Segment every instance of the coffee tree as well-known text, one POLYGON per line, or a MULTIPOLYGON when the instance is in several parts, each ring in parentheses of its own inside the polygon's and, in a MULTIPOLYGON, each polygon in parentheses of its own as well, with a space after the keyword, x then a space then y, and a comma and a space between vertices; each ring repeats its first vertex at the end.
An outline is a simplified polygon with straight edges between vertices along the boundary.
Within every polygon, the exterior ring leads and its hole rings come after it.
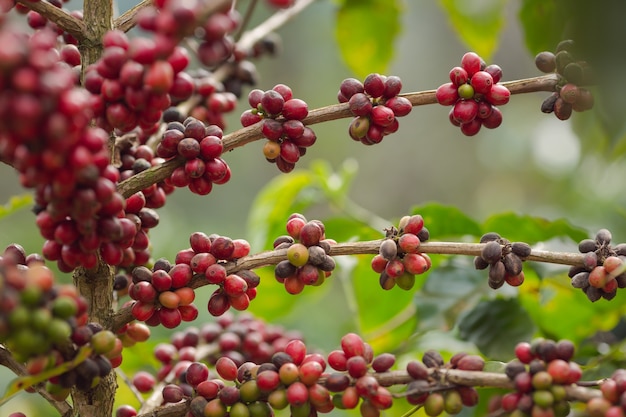
MULTIPOLYGON (((301 159, 324 138, 315 128, 343 118, 342 136, 356 146, 375 146, 402 129, 403 122, 426 105, 436 105, 459 137, 478 135, 506 124, 509 115, 501 108, 524 92, 542 95, 539 111, 559 120, 586 117, 579 134, 613 140, 612 151, 619 154, 619 103, 601 65, 612 62, 613 49, 596 46, 613 36, 611 13, 602 14, 602 24, 579 25, 596 11, 574 3, 524 1, 519 15, 538 73, 507 82, 507 62, 489 63, 506 8, 498 3, 472 13, 465 4, 440 3, 462 39, 478 52, 466 52, 442 70, 441 84, 414 93, 398 76, 379 72, 389 60, 403 11, 395 1, 339 1, 336 9, 337 42, 353 74, 342 80, 324 106, 311 109, 294 85, 261 83, 254 63, 279 53, 281 41, 275 32, 294 15, 305 12, 312 0, 188 0, 143 0, 118 16, 111 0, 84 0, 81 11, 67 11, 60 0, 2 0, 0 22, 0 160, 12 168, 30 197, 10 199, 0 215, 9 216, 23 205, 31 205, 35 224, 42 238, 39 252, 29 253, 17 242, 7 245, 0 259, 0 363, 13 374, 0 403, 14 417, 25 415, 11 407, 23 391, 44 399, 48 415, 74 416, 237 417, 341 415, 359 412, 363 417, 453 414, 503 416, 622 416, 626 409, 626 382, 619 326, 626 275, 626 244, 616 242, 610 230, 577 227, 563 219, 552 220, 509 212, 478 222, 456 207, 433 203, 421 205, 395 220, 382 220, 345 198, 354 172, 348 164, 335 173, 321 161, 301 169, 301 159), (187 245, 165 257, 154 257, 150 233, 172 193, 193 193, 210 200, 213 189, 227 184, 237 172, 228 166, 243 146, 260 142, 262 157, 280 174, 259 192, 251 216, 259 249, 244 239, 198 229, 189 236, 187 245), (299 305, 326 325, 340 312, 353 322, 326 352, 306 340, 318 330, 289 328, 271 322, 299 305), (324 201, 343 209, 341 216, 316 216, 315 204, 324 201), (254 19, 259 10, 272 10, 267 19, 254 19)), ((408 187, 390 157, 378 166, 389 187, 408 187)))

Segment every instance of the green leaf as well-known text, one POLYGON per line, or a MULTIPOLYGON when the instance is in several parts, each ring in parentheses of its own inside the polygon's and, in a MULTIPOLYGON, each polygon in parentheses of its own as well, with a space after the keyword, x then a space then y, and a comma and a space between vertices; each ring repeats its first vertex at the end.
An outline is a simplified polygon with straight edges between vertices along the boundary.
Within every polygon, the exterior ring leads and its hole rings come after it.
POLYGON ((33 203, 33 196, 30 194, 21 194, 23 195, 14 196, 10 198, 6 204, 0 206, 0 219, 8 216, 18 211, 31 206, 33 203))
POLYGON ((315 199, 298 198, 304 190, 313 186, 315 182, 314 177, 310 171, 299 170, 286 175, 280 175, 272 179, 257 195, 252 205, 248 220, 248 233, 250 245, 258 250, 262 248, 268 249, 272 247, 272 243, 275 238, 286 233, 285 226, 288 216, 294 212, 300 212, 313 203, 315 199))
POLYGON ((358 76, 362 78, 373 72, 384 73, 392 59, 393 47, 396 38, 400 31, 400 13, 401 9, 397 0, 344 0, 339 8, 337 13, 335 34, 342 57, 350 69, 358 76))
POLYGON ((83 346, 74 358, 59 365, 53 368, 34 375, 28 375, 17 378, 7 386, 4 396, 0 400, 0 406, 6 402, 14 395, 20 391, 45 381, 51 378, 62 374, 74 368, 87 359, 92 354, 92 348, 89 346, 83 346))
POLYGON ((280 283, 274 278, 274 267, 264 267, 266 268, 255 269, 255 271, 261 278, 259 286, 257 288, 259 296, 259 301, 252 300, 247 310, 256 316, 263 319, 268 322, 273 322, 288 316, 299 303, 307 302, 301 299, 306 297, 308 302, 312 296, 327 292, 330 287, 329 282, 317 287, 306 286, 302 294, 296 295, 291 295, 285 289, 284 284, 280 283), (266 301, 271 299, 271 303, 266 301))
POLYGON ((538 242, 546 241, 558 237, 568 237, 577 242, 588 237, 588 232, 581 228, 576 227, 572 225, 565 219, 559 219, 551 221, 544 218, 527 215, 522 215, 511 212, 507 212, 492 216, 485 221, 483 225, 483 230, 487 232, 493 231, 498 233, 511 241, 521 241, 532 245, 538 242))
POLYGON ((594 335, 599 331, 610 331, 626 313, 626 294, 622 291, 618 291, 616 298, 608 302, 602 299, 594 303, 589 301, 583 291, 571 287, 569 278, 564 274, 554 276, 540 280, 525 268, 525 282, 520 288, 520 302, 540 329, 544 336, 555 340, 566 339, 570 340, 577 345, 585 339, 594 335))
MULTIPOLYGON (((352 286, 354 293, 354 312, 360 331, 365 340, 371 344, 375 352, 391 352, 405 342, 414 331, 417 323, 416 308, 413 302, 413 291, 405 291, 397 287, 387 291, 382 290, 379 284, 379 275, 371 269, 371 263, 372 255, 357 255, 358 262, 352 273, 352 286)), ((417 275, 415 285, 416 289, 422 284, 423 280, 417 275)))
POLYGON ((461 313, 472 307, 478 302, 477 298, 480 297, 486 286, 486 280, 483 272, 472 268, 468 263, 463 264, 451 264, 441 265, 432 269, 420 291, 416 293, 415 300, 420 318, 419 325, 419 330, 424 331, 434 329, 443 329, 453 327, 461 313))
POLYGON ((451 24, 463 42, 472 50, 482 57, 485 61, 489 62, 493 54, 497 49, 501 31, 505 22, 505 12, 506 0, 492 0, 477 2, 473 2, 465 0, 439 0, 443 9, 447 14, 451 24))
POLYGON ((531 339, 535 330, 535 325, 528 314, 517 299, 513 298, 506 299, 498 298, 498 299, 482 301, 472 310, 467 313, 459 322, 459 334, 462 339, 473 342, 485 356, 497 360, 510 360, 513 356, 514 347, 519 342, 531 339))
POLYGON ((561 41, 567 19, 564 19, 562 11, 559 6, 557 0, 523 0, 519 13, 519 19, 523 27, 526 46, 533 55, 543 51, 554 51, 559 41, 561 41))
POLYGON ((455 237, 467 235, 478 236, 482 235, 480 225, 456 207, 443 205, 435 202, 431 202, 421 206, 414 207, 410 210, 412 214, 420 214, 424 219, 424 225, 428 230, 431 237, 439 240, 445 237, 455 237))

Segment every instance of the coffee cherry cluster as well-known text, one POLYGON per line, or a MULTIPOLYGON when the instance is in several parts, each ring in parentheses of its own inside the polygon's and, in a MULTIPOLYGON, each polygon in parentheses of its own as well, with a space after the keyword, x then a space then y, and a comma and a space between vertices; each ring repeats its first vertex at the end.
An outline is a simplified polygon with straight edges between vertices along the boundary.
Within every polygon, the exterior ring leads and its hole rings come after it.
POLYGON ((280 236, 274 240, 274 249, 287 249, 287 259, 279 262, 275 267, 274 274, 277 281, 284 284, 287 292, 291 294, 300 294, 306 285, 318 286, 322 285, 326 278, 330 276, 335 267, 335 261, 329 254, 332 246, 336 241, 325 238, 325 228, 323 223, 318 220, 308 221, 302 214, 294 213, 288 219, 286 225, 287 235, 280 236))
MULTIPOLYGON (((226 125, 223 115, 234 110, 236 106, 238 96, 232 92, 224 83, 216 80, 211 72, 204 70, 199 70, 191 74, 193 78, 195 86, 195 94, 197 94, 199 101, 189 112, 190 116, 209 125, 216 125, 222 129, 225 129, 226 125)), ((163 120, 167 122, 176 121, 184 121, 179 119, 173 120, 167 120, 163 120)))
POLYGON ((576 61, 575 46, 573 40, 564 40, 558 44, 555 53, 544 51, 536 55, 535 62, 538 69, 545 73, 556 73, 558 80, 555 92, 543 101, 541 111, 545 113, 554 113, 559 120, 568 120, 574 110, 580 112, 593 108, 594 100, 591 91, 581 86, 591 84, 591 70, 586 61, 576 61))
POLYGON ((574 345, 568 340, 555 341, 546 339, 537 339, 530 343, 522 342, 515 347, 515 354, 517 359, 506 364, 505 373, 514 382, 515 392, 504 394, 499 402, 500 409, 507 413, 524 413, 524 415, 550 415, 558 417, 563 417, 569 414, 570 408, 565 387, 576 383, 581 378, 582 372, 578 364, 570 361, 574 353, 574 345))
POLYGON ((177 121, 169 122, 156 151, 157 156, 169 160, 180 156, 185 159, 184 165, 175 169, 169 178, 165 180, 165 184, 176 187, 187 187, 194 193, 201 195, 206 195, 211 192, 213 184, 224 184, 230 179, 231 173, 230 169, 226 162, 220 157, 223 151, 222 136, 222 130, 216 125, 207 126, 202 122, 189 116, 183 123, 177 121))
POLYGON ((468 52, 461 58, 461 66, 452 68, 449 74, 450 83, 441 85, 436 91, 436 97, 439 104, 446 106, 453 106, 449 114, 449 120, 454 126, 458 126, 463 134, 470 136, 477 134, 482 126, 491 129, 498 127, 502 121, 501 111, 496 107, 508 103, 510 96, 510 92, 505 86, 498 84, 502 76, 502 71, 500 67, 494 64, 487 66, 480 56, 473 52, 468 52))
MULTIPOLYGON (((301 335, 297 332, 287 331, 280 326, 269 324, 248 314, 240 314, 236 316, 228 312, 199 328, 189 327, 172 335, 169 343, 159 343, 154 349, 154 355, 161 365, 156 375, 145 372, 139 372, 131 379, 134 385, 140 392, 161 391, 165 403, 179 402, 182 398, 192 398, 191 410, 196 410, 195 415, 203 415, 198 406, 201 401, 205 408, 208 401, 217 398, 219 390, 225 387, 228 381, 233 381, 231 371, 235 370, 237 384, 244 394, 250 387, 242 388, 241 384, 251 377, 250 364, 271 363, 274 355, 278 352, 284 352, 288 344, 301 339, 301 335), (227 378, 221 379, 221 373, 225 374, 227 378)), ((132 407, 122 406, 117 412, 124 416, 133 416, 137 413, 132 407)), ((227 394, 231 387, 221 395, 227 394)), ((247 405, 254 409, 256 405, 247 405)))
POLYGON ((477 270, 483 270, 489 268, 489 277, 488 284, 493 289, 499 289, 505 282, 512 286, 520 286, 524 280, 524 274, 522 268, 522 261, 531 254, 531 247, 527 244, 523 242, 515 242, 511 243, 508 239, 502 238, 498 233, 490 232, 485 234, 481 237, 480 242, 485 244, 480 255, 474 258, 474 265, 477 270))
POLYGON ((387 236, 381 243, 378 254, 372 259, 371 266, 374 271, 380 274, 379 284, 383 289, 388 290, 396 286, 404 290, 410 290, 414 286, 415 276, 425 273, 431 266, 430 256, 419 252, 420 243, 429 239, 429 232, 424 226, 424 219, 419 215, 405 216, 400 220, 399 229, 393 227, 387 230, 387 236))
POLYGON ((429 350, 424 353, 421 361, 413 360, 407 363, 406 370, 412 381, 407 385, 406 396, 408 402, 413 405, 422 405, 426 414, 432 417, 437 416, 445 412, 449 414, 457 414, 462 410, 463 406, 472 407, 478 403, 478 393, 474 387, 457 385, 443 391, 433 390, 439 384, 431 377, 431 373, 443 369, 456 369, 468 371, 482 371, 484 367, 484 359, 476 355, 472 355, 462 352, 453 355, 448 363, 445 363, 440 353, 434 350, 429 350))
POLYGON ((140 37, 128 38, 124 32, 113 30, 106 33, 103 38, 104 51, 99 61, 88 69, 85 75, 85 88, 92 93, 92 105, 96 113, 98 125, 109 131, 113 128, 125 133, 139 126, 146 132, 153 133, 157 130, 163 111, 169 107, 173 97, 184 100, 192 95, 194 86, 191 77, 183 71, 189 63, 189 58, 185 49, 181 47, 170 48, 168 44, 158 43, 151 39, 140 37))
POLYGON ((583 265, 570 267, 568 273, 573 287, 582 289, 590 301, 594 302, 602 298, 609 300, 615 297, 618 288, 626 288, 626 271, 624 267, 624 261, 626 257, 626 244, 619 244, 614 247, 610 245, 612 237, 611 232, 606 229, 601 229, 596 234, 594 239, 585 239, 579 242, 578 249, 583 255, 583 265))
POLYGON ((381 385, 376 377, 377 374, 389 371, 395 365, 395 356, 386 352, 375 356, 371 346, 363 341, 361 337, 354 333, 348 333, 341 338, 341 348, 330 352, 327 357, 328 365, 336 371, 328 375, 325 385, 328 390, 335 393, 332 398, 333 405, 340 409, 354 409, 358 406, 362 416, 379 416, 381 411, 391 407, 393 399, 391 393, 385 386, 381 385))
POLYGON ((109 264, 116 265, 122 261, 121 252, 129 246, 136 231, 134 225, 123 225, 124 221, 118 218, 124 208, 124 199, 116 190, 117 172, 109 165, 110 157, 107 146, 109 136, 103 129, 89 127, 89 122, 93 115, 89 103, 89 93, 75 86, 77 79, 76 74, 61 61, 54 47, 56 43, 56 34, 41 29, 28 39, 5 25, 0 28, 0 43, 12 47, 3 51, 3 70, 0 81, 4 87, 0 93, 0 119, 6 122, 0 125, 0 159, 9 163, 19 172, 21 185, 28 188, 35 188, 35 201, 36 223, 46 241, 43 252, 47 259, 56 261, 61 272, 69 272, 78 266, 95 267, 99 255, 109 264))
POLYGON ((287 173, 293 170, 300 157, 306 153, 306 149, 314 144, 316 140, 316 136, 312 129, 304 125, 302 121, 308 114, 308 106, 303 100, 294 98, 291 88, 283 84, 278 84, 270 90, 265 91, 258 89, 253 89, 248 96, 248 101, 252 109, 246 110, 241 116, 241 122, 244 127, 261 122, 261 133, 268 139, 263 148, 263 154, 268 161, 276 164, 279 171, 287 173))
POLYGON ((131 312, 134 318, 140 321, 144 321, 151 326, 162 325, 167 328, 174 328, 180 325, 182 321, 191 321, 198 317, 198 311, 193 302, 195 298, 195 292, 189 285, 194 274, 188 264, 179 264, 172 266, 168 261, 161 259, 156 262, 152 270, 144 266, 135 267, 132 271, 132 281, 128 288, 128 294, 134 301, 131 308, 131 312))
POLYGON ((219 286, 210 297, 208 304, 208 312, 214 316, 221 316, 231 307, 239 311, 247 309, 251 300, 255 299, 260 278, 254 271, 246 270, 239 270, 238 272, 229 274, 224 266, 226 262, 231 261, 247 256, 250 250, 250 244, 243 239, 233 239, 215 234, 207 235, 201 232, 195 232, 190 237, 190 248, 180 251, 176 257, 176 264, 182 264, 189 265, 193 273, 203 276, 209 283, 219 286))
POLYGON ((348 103, 351 113, 355 116, 349 127, 349 133, 351 138, 366 145, 372 145, 381 142, 385 136, 397 131, 399 127, 398 117, 404 116, 410 113, 412 109, 412 104, 407 98, 399 96, 402 86, 401 78, 394 76, 384 76, 373 72, 367 76, 363 82, 353 78, 349 78, 342 81, 338 95, 338 102, 343 103, 348 103))
POLYGON ((600 385, 600 389, 602 396, 591 399, 586 403, 586 410, 589 416, 594 417, 616 417, 623 416, 626 412, 626 372, 623 368, 614 371, 610 378, 605 378, 600 385))
POLYGON ((16 244, 10 244, 4 251, 0 260, 0 341, 11 353, 16 360, 25 363, 26 372, 33 375, 52 369, 75 358, 80 347, 89 345, 94 352, 74 368, 50 378, 46 383, 46 390, 57 400, 64 400, 69 394, 72 387, 86 390, 94 386, 116 366, 121 363, 122 343, 114 334, 95 323, 87 323, 87 301, 79 295, 75 286, 67 284, 56 284, 51 270, 45 266, 43 256, 35 254, 26 255, 24 249, 16 244))

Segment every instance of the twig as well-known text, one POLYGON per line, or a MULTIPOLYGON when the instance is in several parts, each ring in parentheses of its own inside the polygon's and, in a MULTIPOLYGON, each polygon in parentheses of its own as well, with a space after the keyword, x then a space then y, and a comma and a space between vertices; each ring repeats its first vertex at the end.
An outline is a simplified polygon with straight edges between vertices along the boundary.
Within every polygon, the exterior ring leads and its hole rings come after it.
POLYGON ((142 0, 142 1, 124 13, 116 19, 115 19, 113 24, 114 28, 122 31, 126 32, 133 28, 136 24, 137 18, 138 13, 145 8, 153 5, 153 0, 142 0))
POLYGON ((268 34, 276 30, 282 26, 288 21, 297 15, 316 0, 299 0, 290 8, 278 11, 264 22, 256 27, 252 30, 244 33, 237 44, 242 50, 250 50, 258 40, 263 38, 268 34))
POLYGON ((83 21, 71 15, 66 11, 53 5, 49 2, 43 1, 34 2, 26 0, 17 0, 18 3, 38 13, 49 20, 53 22, 61 29, 69 33, 80 42, 86 40, 86 28, 83 21))
MULTIPOLYGON (((122 182, 118 186, 118 191, 126 198, 139 191, 167 178, 176 168, 184 163, 184 158, 177 158, 158 166, 153 167, 139 173, 122 182)), ((542 91, 552 91, 556 85, 557 79, 553 74, 543 76, 501 83, 510 90, 511 94, 518 94, 542 91)), ((352 117, 347 103, 342 103, 311 110, 302 123, 310 125, 338 119, 352 117)), ((223 137, 224 153, 233 149, 262 138, 260 122, 247 127, 239 129, 223 137)), ((417 106, 437 103, 435 90, 401 94, 410 100, 413 106, 417 106)))
MULTIPOLYGON (((235 273, 242 270, 249 270, 276 264, 281 261, 287 259, 287 249, 268 251, 250 255, 224 264, 229 274, 235 273)), ((486 243, 443 242, 425 242, 420 245, 420 252, 430 254, 479 256, 486 243)), ((555 252, 540 250, 532 250, 530 255, 525 260, 566 265, 583 265, 583 253, 555 252)), ((329 255, 334 256, 365 254, 378 254, 381 240, 353 242, 338 243, 332 246, 329 255)), ((110 326, 114 332, 133 319, 128 306, 118 311, 112 318, 110 326)), ((196 274, 189 285, 192 289, 198 288, 209 284, 203 274, 196 274)))

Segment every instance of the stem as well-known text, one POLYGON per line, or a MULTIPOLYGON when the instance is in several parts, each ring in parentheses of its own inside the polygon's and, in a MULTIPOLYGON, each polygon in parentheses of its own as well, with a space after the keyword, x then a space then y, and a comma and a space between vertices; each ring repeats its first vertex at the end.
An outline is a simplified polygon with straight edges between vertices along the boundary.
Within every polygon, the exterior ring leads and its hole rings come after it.
POLYGON ((87 31, 85 22, 71 15, 66 11, 51 4, 45 1, 34 2, 26 0, 17 0, 18 3, 38 13, 55 24, 61 29, 69 33, 80 42, 86 40, 86 31, 87 31))
MULTIPOLYGON (((183 166, 184 158, 176 158, 141 172, 120 183, 117 190, 126 198, 139 191, 167 178, 179 166, 183 166)), ((552 91, 556 85, 557 81, 556 77, 550 74, 542 76, 501 83, 510 90, 511 94, 518 94, 542 91, 552 91)), ((306 125, 310 125, 338 119, 352 117, 347 103, 342 103, 311 110, 308 115, 302 122, 306 125)), ((247 127, 239 129, 223 137, 224 153, 264 137, 261 132, 261 122, 247 127)), ((417 106, 437 103, 435 90, 401 94, 410 100, 413 106, 417 106)))
MULTIPOLYGON (((274 265, 283 260, 287 259, 287 249, 268 251, 250 255, 224 264, 229 275, 242 270, 251 270, 262 267, 274 265)), ((428 254, 456 255, 479 256, 486 243, 442 242, 425 242, 420 245, 420 252, 428 254)), ((530 254, 525 260, 566 265, 584 266, 582 253, 556 252, 533 249, 530 254)), ((337 243, 331 247, 329 255, 333 256, 367 254, 378 254, 380 245, 383 239, 370 241, 337 243)), ((133 320, 129 306, 121 309, 114 315, 109 323, 112 330, 116 331, 125 324, 133 320)), ((193 289, 208 285, 204 275, 199 274, 194 276, 189 285, 193 289)))
POLYGON ((250 31, 243 33, 243 34, 237 44, 242 50, 250 50, 258 40, 263 38, 268 34, 278 29, 291 19, 303 11, 307 7, 316 0, 298 0, 293 6, 287 9, 280 10, 276 12, 264 22, 250 31))
POLYGON ((116 19, 113 24, 113 27, 126 33, 136 25, 137 17, 138 13, 145 8, 153 5, 153 0, 142 0, 142 1, 127 11, 116 19))

